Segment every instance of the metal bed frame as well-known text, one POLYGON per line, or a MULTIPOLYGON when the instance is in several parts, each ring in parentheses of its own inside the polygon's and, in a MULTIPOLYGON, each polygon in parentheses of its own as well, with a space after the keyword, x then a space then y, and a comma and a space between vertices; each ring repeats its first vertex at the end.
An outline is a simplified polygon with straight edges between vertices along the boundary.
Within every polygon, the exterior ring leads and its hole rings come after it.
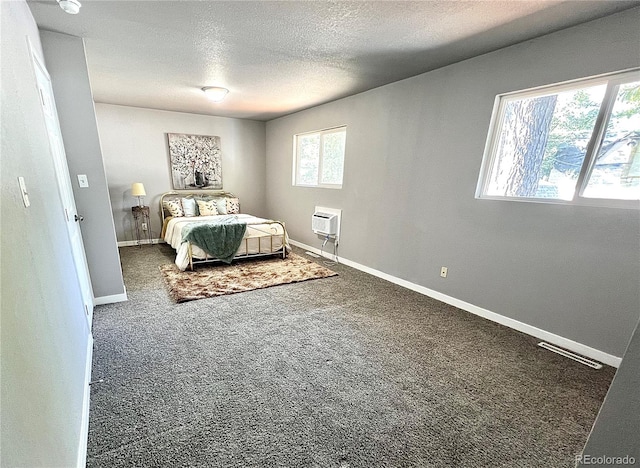
MULTIPOLYGON (((245 253, 241 254, 236 254, 233 259, 255 258, 271 256, 281 256, 284 260, 287 255, 287 239, 286 228, 284 222, 275 220, 268 220, 260 222, 247 223, 247 229, 254 229, 267 235, 256 237, 245 237, 242 242, 245 244, 245 253), (282 228, 282 233, 271 233, 253 226, 263 225, 266 224, 279 224, 282 228), (258 248, 256 253, 249 253, 249 241, 253 241, 257 239, 258 248), (269 243, 269 247, 268 252, 261 252, 262 248, 262 242, 268 239, 269 243), (281 247, 274 249, 273 239, 281 237, 281 247)), ((165 198, 179 198, 187 196, 209 196, 221 198, 237 198, 232 193, 221 191, 215 191, 199 190, 197 191, 173 191, 162 193, 160 200, 160 206, 163 227, 166 219, 164 205, 165 198)), ((218 258, 210 256, 205 252, 205 258, 194 257, 191 243, 187 242, 189 265, 190 270, 193 270, 194 265, 198 264, 220 262, 218 258)))

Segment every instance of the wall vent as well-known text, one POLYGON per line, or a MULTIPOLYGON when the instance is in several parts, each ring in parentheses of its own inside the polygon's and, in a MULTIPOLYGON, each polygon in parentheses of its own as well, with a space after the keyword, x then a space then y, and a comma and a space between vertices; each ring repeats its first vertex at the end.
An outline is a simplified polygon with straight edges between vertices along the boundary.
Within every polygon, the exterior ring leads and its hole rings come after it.
POLYGON ((584 357, 564 349, 558 347, 554 345, 545 342, 541 342, 537 345, 546 349, 571 359, 594 369, 601 369, 603 366, 599 363, 588 359, 584 357))

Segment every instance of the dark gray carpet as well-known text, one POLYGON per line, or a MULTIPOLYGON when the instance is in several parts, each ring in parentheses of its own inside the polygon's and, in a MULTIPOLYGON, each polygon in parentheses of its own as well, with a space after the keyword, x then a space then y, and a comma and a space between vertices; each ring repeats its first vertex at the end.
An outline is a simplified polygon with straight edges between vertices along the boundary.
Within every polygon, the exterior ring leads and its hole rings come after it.
POLYGON ((345 266, 331 266, 340 276, 178 304, 172 302, 163 286, 157 265, 173 261, 173 251, 165 245, 122 248, 121 253, 129 302, 96 307, 94 318, 94 350, 93 379, 105 380, 92 386, 88 456, 88 467, 158 466, 229 467, 571 467, 583 446, 615 370, 608 368, 596 371, 536 347, 537 340, 345 266))

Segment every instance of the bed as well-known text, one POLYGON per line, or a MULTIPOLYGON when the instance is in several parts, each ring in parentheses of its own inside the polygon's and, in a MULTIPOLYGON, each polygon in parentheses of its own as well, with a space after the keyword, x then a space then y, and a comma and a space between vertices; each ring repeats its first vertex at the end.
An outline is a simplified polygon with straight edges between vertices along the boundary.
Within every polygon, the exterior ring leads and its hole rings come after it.
POLYGON ((240 204, 238 198, 228 192, 198 190, 194 191, 166 192, 160 198, 160 208, 163 222, 162 239, 176 250, 176 264, 180 270, 193 269, 196 264, 216 262, 228 262, 240 258, 268 257, 279 256, 284 259, 290 250, 287 232, 283 222, 258 217, 248 214, 240 213, 240 204), (215 255, 219 248, 222 243, 223 253, 221 257, 215 255))

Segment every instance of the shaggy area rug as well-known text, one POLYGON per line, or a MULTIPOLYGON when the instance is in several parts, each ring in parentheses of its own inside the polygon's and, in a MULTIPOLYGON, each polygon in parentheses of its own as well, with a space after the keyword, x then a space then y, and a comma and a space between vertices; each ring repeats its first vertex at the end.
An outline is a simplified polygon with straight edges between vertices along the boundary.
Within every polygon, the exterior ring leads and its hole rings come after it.
POLYGON ((175 264, 166 264, 160 266, 163 278, 169 290, 170 296, 178 303, 211 297, 242 292, 285 284, 329 277, 338 274, 334 272, 291 252, 286 259, 277 258, 267 259, 245 260, 229 265, 217 265, 196 267, 194 271, 180 271, 175 264))

